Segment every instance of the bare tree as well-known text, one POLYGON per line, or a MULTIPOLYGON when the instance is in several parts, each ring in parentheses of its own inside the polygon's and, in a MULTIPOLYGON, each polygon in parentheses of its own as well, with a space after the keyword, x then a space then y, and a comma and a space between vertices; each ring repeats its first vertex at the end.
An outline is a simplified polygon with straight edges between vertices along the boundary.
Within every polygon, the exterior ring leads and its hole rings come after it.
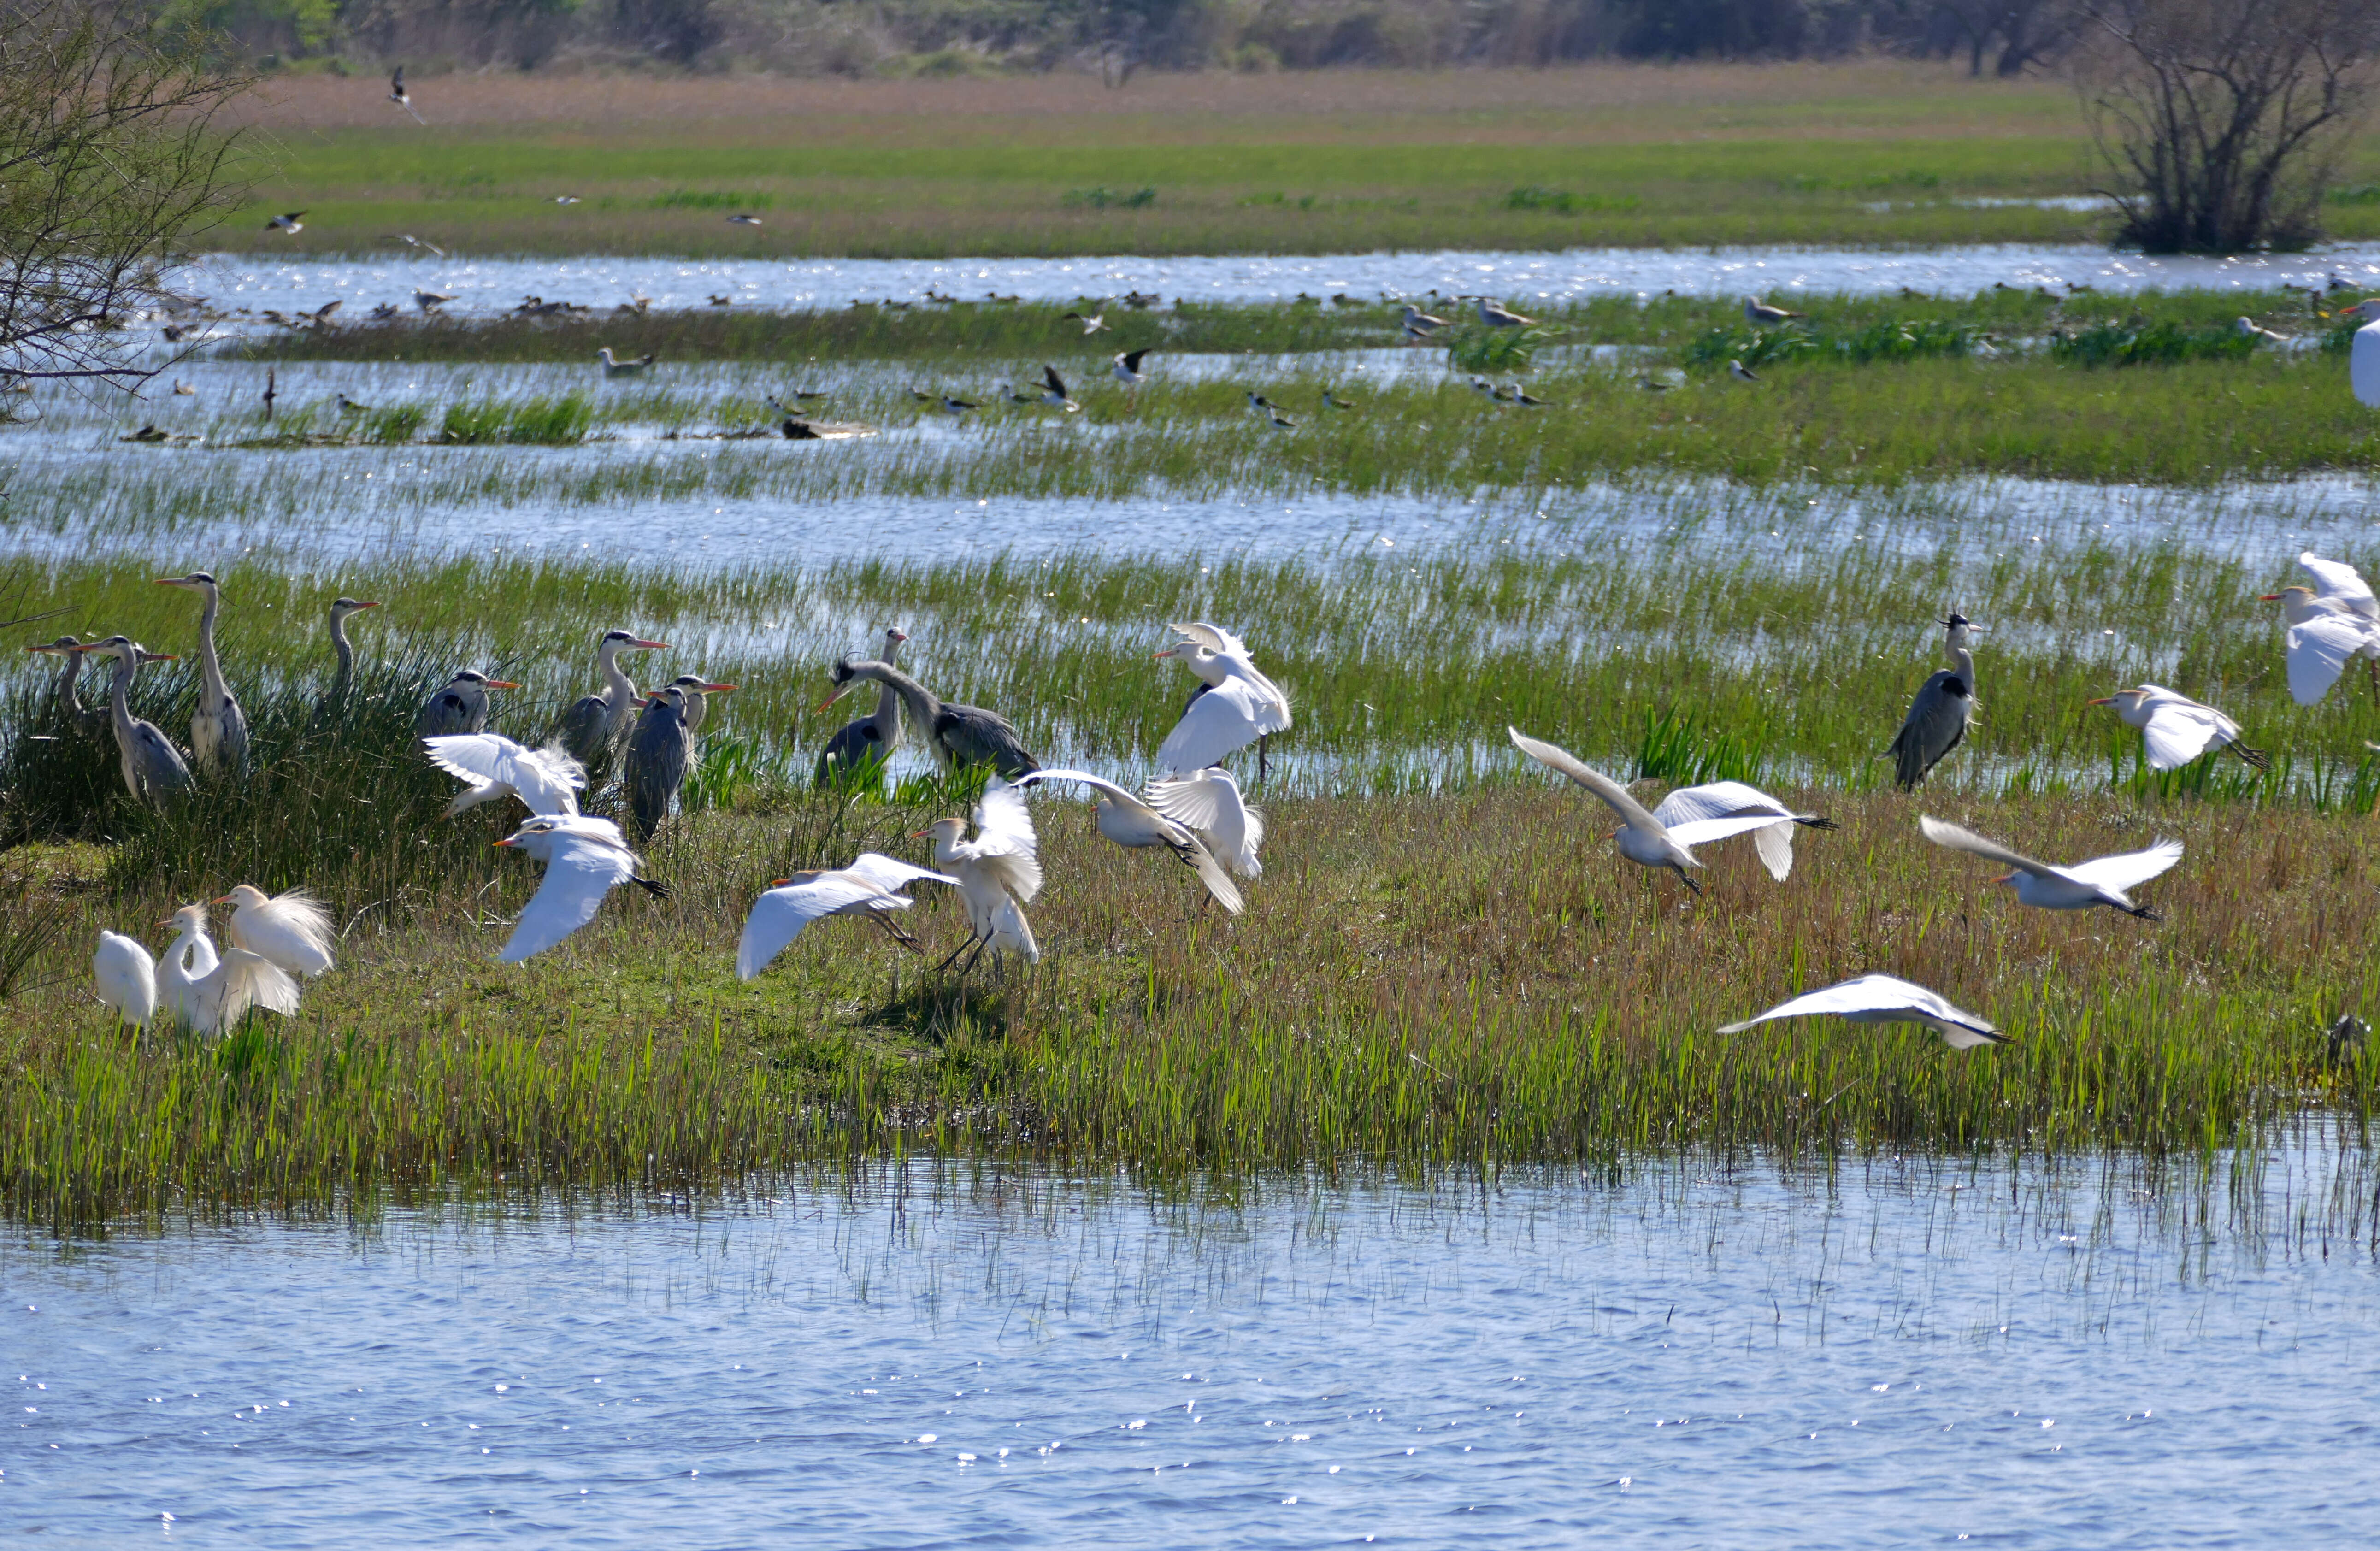
POLYGON ((137 314, 163 300, 166 266, 186 242, 222 220, 246 195, 249 186, 234 158, 235 137, 214 129, 213 115, 251 79, 208 66, 205 38, 98 0, 0 0, 0 379, 60 378, 136 382, 156 369, 139 365, 123 329, 137 314))
POLYGON ((2371 106, 2374 75, 2375 0, 2085 0, 2086 42, 2078 75, 2095 141, 2116 177, 2106 193, 2123 213, 2120 239, 2149 252, 2239 252, 2263 248, 2301 248, 2320 236, 2319 210, 2342 142, 2371 106))

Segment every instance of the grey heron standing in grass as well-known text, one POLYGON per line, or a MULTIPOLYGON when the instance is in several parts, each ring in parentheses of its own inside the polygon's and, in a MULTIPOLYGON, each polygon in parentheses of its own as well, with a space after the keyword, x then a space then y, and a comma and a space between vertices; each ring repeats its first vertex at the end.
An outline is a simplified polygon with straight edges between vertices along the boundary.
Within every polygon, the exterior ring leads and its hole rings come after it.
POLYGON ((2131 901, 2128 891, 2169 870, 2183 854, 2180 840, 2161 840, 2143 851, 2097 857, 2063 867, 2035 861, 1956 825, 1920 815, 1919 825, 1924 837, 1937 845, 1964 852, 2013 869, 1993 881, 2011 884, 2022 904, 2050 910, 2072 910, 2104 906, 2151 923, 2160 919, 2156 913, 2131 901))
POLYGON ((176 660, 169 655, 150 653, 128 636, 118 635, 74 648, 79 652, 103 652, 114 657, 116 664, 110 686, 110 720, 118 744, 121 773, 130 794, 143 803, 159 808, 194 784, 190 769, 175 745, 154 724, 131 715, 128 699, 140 662, 176 660))
POLYGON ((200 693, 192 721, 192 750, 199 767, 212 777, 246 775, 249 759, 249 731, 244 713, 224 680, 215 642, 215 625, 221 596, 215 576, 200 570, 177 578, 158 578, 156 583, 199 592, 204 601, 199 626, 200 693))
POLYGON ((1236 915, 1245 910, 1244 899, 1220 865, 1187 824, 1167 816, 1141 796, 1111 782, 1081 770, 1039 770, 1017 783, 1020 789, 1048 782, 1073 782, 1090 787, 1096 803, 1096 825, 1101 836, 1125 849, 1166 848, 1195 872, 1210 896, 1229 913, 1236 915))
POLYGON ((1686 870, 1703 866, 1692 854, 1691 847, 1775 824, 1776 816, 1768 811, 1663 823, 1620 783, 1559 746, 1524 734, 1508 726, 1508 736, 1521 752, 1589 791, 1620 816, 1623 825, 1613 836, 1621 856, 1646 868, 1671 870, 1695 894, 1702 891, 1686 870))
POLYGON ((732 684, 708 682, 698 674, 685 673, 671 681, 668 686, 681 690, 685 696, 684 719, 688 735, 698 735, 707 719, 708 697, 711 695, 734 693, 738 686, 732 684))
POLYGON ((1917 1023, 1935 1032, 1950 1048, 1961 1049, 2012 1042, 1988 1020, 1963 1011, 1928 988, 1886 975, 1868 974, 1799 996, 1751 1018, 1720 1026, 1718 1033, 1734 1034, 1766 1022, 1805 1016, 1833 1015, 1858 1024, 1917 1023))
POLYGON ((2186 765, 2215 747, 2222 747, 2249 767, 2261 771, 2271 768, 2268 756, 2240 742, 2240 725, 2219 710, 2164 687, 2145 684, 2087 703, 2110 708, 2122 722, 2143 733, 2145 759, 2151 769, 2168 770, 2186 765))
POLYGON ((498 956, 498 963, 518 963, 554 946, 591 921, 613 887, 630 882, 659 899, 670 898, 669 887, 639 875, 640 863, 616 825, 609 820, 583 816, 538 815, 524 821, 514 834, 495 844, 519 850, 546 865, 543 879, 498 956))
POLYGON ((95 738, 105 734, 110 726, 110 713, 105 708, 82 706, 79 694, 79 681, 83 663, 80 643, 75 636, 65 636, 50 643, 28 647, 26 651, 57 655, 62 662, 52 690, 65 723, 76 733, 95 738))
POLYGON ((604 684, 601 691, 582 697, 566 709, 555 723, 552 739, 591 772, 601 773, 629 728, 632 712, 642 697, 617 660, 621 651, 667 649, 667 643, 641 638, 627 630, 613 629, 605 633, 599 642, 598 668, 604 684))
POLYGON ((488 691, 492 689, 517 689, 517 683, 494 679, 473 668, 458 671, 419 708, 416 721, 416 733, 424 738, 480 733, 485 728, 489 713, 488 691))
POLYGON ((1947 652, 1953 666, 1932 674, 1919 689, 1889 749, 1895 760, 1896 782, 1903 790, 1913 790, 1937 763, 1962 741, 1976 708, 1974 670, 1971 648, 1972 638, 1984 630, 1954 612, 1945 619, 1947 652))
MULTIPOLYGON (((903 701, 899 691, 889 682, 880 685, 874 712, 837 729, 820 754, 814 770, 814 784, 824 785, 888 761, 903 739, 903 701)), ((910 636, 897 627, 886 628, 881 661, 888 666, 897 666, 898 652, 910 636)))
POLYGON ((971 766, 986 766, 1011 781, 1039 769, 1039 761, 1026 748, 1016 729, 999 714, 978 708, 941 701, 913 678, 885 662, 845 657, 829 669, 833 690, 819 709, 821 712, 865 680, 891 687, 901 697, 908 720, 945 773, 971 766))
POLYGON ((739 941, 736 970, 739 979, 754 979, 813 921, 835 915, 862 915, 875 920, 892 939, 916 951, 917 940, 896 925, 892 915, 914 905, 900 891, 917 881, 931 881, 957 885, 957 878, 900 862, 875 853, 863 853, 846 868, 808 870, 778 879, 755 901, 739 941))
POLYGON ((355 613, 381 606, 377 601, 362 601, 341 596, 332 603, 329 614, 331 641, 335 654, 336 663, 334 683, 327 697, 327 704, 336 705, 344 702, 352 686, 354 665, 354 651, 346 631, 346 622, 355 613))
POLYGON ((1020 905, 1032 902, 1042 887, 1043 876, 1038 857, 1038 839, 1020 790, 996 778, 989 781, 973 816, 978 833, 974 841, 965 839, 966 821, 956 817, 936 819, 917 838, 931 837, 935 866, 955 878, 969 918, 972 935, 937 967, 945 968, 971 945, 976 951, 960 972, 963 978, 988 948, 996 958, 1012 951, 1032 964, 1042 955, 1020 905))
POLYGON ((626 742, 623 780, 630 800, 634 837, 639 844, 652 838, 682 787, 692 764, 693 736, 686 723, 687 693, 674 684, 650 696, 626 742))

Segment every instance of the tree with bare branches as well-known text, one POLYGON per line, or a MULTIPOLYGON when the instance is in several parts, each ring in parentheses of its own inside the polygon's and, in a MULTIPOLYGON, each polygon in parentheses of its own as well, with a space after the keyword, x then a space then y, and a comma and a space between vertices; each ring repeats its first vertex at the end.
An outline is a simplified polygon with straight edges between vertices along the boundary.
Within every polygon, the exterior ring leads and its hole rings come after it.
POLYGON ((162 301, 170 258, 236 207, 249 192, 234 135, 216 129, 214 116, 251 79, 211 66, 207 39, 105 0, 0 0, 0 379, 86 379, 131 385, 157 369, 140 365, 123 330, 137 315, 162 301))
POLYGON ((2084 43, 2076 64, 2085 108, 2114 186, 2102 190, 2122 212, 2120 240, 2147 251, 2226 253, 2304 247, 2318 237, 2321 203, 2344 138, 2359 125, 2372 104, 2380 7, 2374 0, 2083 0, 2084 43))

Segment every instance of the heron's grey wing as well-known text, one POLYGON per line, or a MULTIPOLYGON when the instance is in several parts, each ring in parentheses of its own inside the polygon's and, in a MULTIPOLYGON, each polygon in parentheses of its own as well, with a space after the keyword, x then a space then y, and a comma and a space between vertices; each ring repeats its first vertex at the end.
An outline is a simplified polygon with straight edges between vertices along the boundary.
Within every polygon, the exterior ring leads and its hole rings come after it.
POLYGON ((1017 730, 1000 715, 981 708, 945 703, 933 731, 960 764, 989 766, 999 774, 1013 780, 1038 769, 1038 761, 1026 749, 1017 730))
MULTIPOLYGON (((874 881, 848 873, 826 873, 807 882, 764 891, 754 903, 739 940, 736 973, 744 981, 756 977, 814 920, 876 900, 891 900, 874 881)), ((895 908, 906 906, 910 902, 900 898, 895 908)))
POLYGON ((502 963, 517 963, 556 945, 592 919, 611 889, 634 876, 634 859, 626 851, 597 841, 558 845, 542 881, 497 959, 502 963))
POLYGON ((1938 670, 1921 686, 1889 750, 1896 758, 1896 781, 1904 787, 1913 787, 1963 739, 1971 709, 1971 696, 1952 693, 1948 686, 1954 683, 1963 685, 1955 672, 1938 670))
POLYGON ((2185 851, 2182 841, 2164 838, 2144 850, 2094 858, 2063 869, 2067 876, 2082 883, 2122 893, 2168 871, 2177 864, 2185 851))
POLYGON ((2180 768, 2198 757, 2223 740, 2224 730, 2219 723, 2219 714, 2193 704, 2177 705, 2168 703, 2155 707, 2143 733, 2149 766, 2159 770, 2180 768))
POLYGON ((1742 782, 1722 781, 1672 790, 1653 811, 1655 818, 1666 827, 1698 819, 1736 817, 1755 812, 1769 813, 1781 818, 1791 818, 1791 810, 1774 798, 1742 782))
POLYGON ((2061 869, 2025 856, 1956 825, 1920 815, 1919 826, 1925 838, 1937 845, 1964 852, 2045 878, 2059 877, 2061 869))
POLYGON ((626 776, 632 809, 641 839, 649 839, 667 815, 670 803, 683 786, 690 762, 690 741, 681 720, 664 704, 647 708, 632 735, 626 776))
POLYGON ((1022 902, 1030 903, 1042 888, 1043 873, 1038 859, 1038 843, 1029 811, 1018 789, 996 778, 989 782, 974 816, 978 831, 975 846, 977 859, 988 867, 1005 889, 1022 902))
POLYGON ((219 753, 225 768, 234 770, 245 770, 249 765, 249 732, 246 717, 236 697, 226 690, 222 719, 222 732, 219 753))
POLYGON ((595 764, 605 753, 609 709, 608 702, 601 696, 588 695, 576 701, 557 718, 548 741, 557 745, 583 765, 595 764))
POLYGON ((2325 559, 2308 551, 2298 556, 2298 564, 2313 578, 2316 595, 2338 603, 2355 614, 2367 618, 2380 618, 2380 599, 2376 599, 2372 588, 2351 565, 2325 559))
POLYGON ((870 720, 863 718, 847 723, 836 731, 821 751, 814 769, 814 782, 824 784, 835 772, 851 772, 871 763, 882 760, 887 754, 881 737, 870 720))
POLYGON ((1735 1033, 1766 1022, 1803 1016, 1852 1014, 1862 1012, 1905 1012, 1923 1014, 1989 1035, 1998 1032, 1990 1023, 1960 1010, 1931 989, 1888 975, 1872 973, 1798 996, 1750 1019, 1721 1026, 1719 1033, 1735 1033))
POLYGON ((179 749, 152 723, 136 722, 134 737, 140 751, 139 760, 145 781, 162 790, 170 791, 187 789, 194 783, 194 778, 179 749))
POLYGON ((863 853, 844 869, 887 891, 896 891, 917 881, 933 881, 956 886, 960 880, 949 875, 902 862, 877 853, 863 853))
POLYGON ((1660 832, 1664 827, 1623 786, 1558 746, 1528 736, 1508 726, 1508 734, 1515 746, 1526 755, 1590 791, 1613 808, 1629 827, 1650 832, 1660 832))
POLYGON ((2301 705, 2317 704, 2334 685, 2353 655, 2374 642, 2374 629, 2369 621, 2324 613, 2289 627, 2286 633, 2287 673, 2291 695, 2301 705))

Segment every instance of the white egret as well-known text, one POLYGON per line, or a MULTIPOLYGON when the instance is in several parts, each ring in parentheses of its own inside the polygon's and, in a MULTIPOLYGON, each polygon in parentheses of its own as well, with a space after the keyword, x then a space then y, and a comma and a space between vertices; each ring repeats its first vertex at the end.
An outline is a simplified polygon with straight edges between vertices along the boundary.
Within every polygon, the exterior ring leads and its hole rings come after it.
POLYGON ((616 660, 622 651, 668 649, 667 643, 641 638, 625 630, 613 629, 605 633, 599 642, 598 668, 603 681, 603 689, 580 697, 565 709, 553 727, 552 740, 591 770, 604 767, 631 725, 633 712, 644 698, 616 660))
POLYGON ((966 821, 954 817, 935 819, 918 838, 931 837, 935 866, 955 878, 969 917, 972 936, 937 967, 945 968, 970 944, 976 951, 960 972, 963 977, 988 948, 996 956, 1014 951, 1029 963, 1038 963, 1040 951, 1021 906, 1036 898, 1044 881, 1031 817, 1018 789, 996 778, 990 780, 973 815, 978 836, 971 842, 965 838, 966 821))
MULTIPOLYGON (((1159 660, 1181 661, 1203 682, 1156 756, 1160 769, 1174 775, 1186 775, 1212 765, 1240 747, 1293 727, 1292 711, 1287 695, 1257 666, 1243 638, 1215 624, 1202 622, 1169 625, 1182 639, 1153 655, 1159 660)), ((1261 748, 1259 776, 1264 769, 1261 748)))
POLYGON ((146 948, 134 939, 103 929, 92 961, 95 992, 100 1002, 115 1010, 122 1021, 144 1028, 154 1016, 158 997, 155 962, 146 948))
POLYGON ((443 811, 449 818, 485 803, 516 795, 533 814, 572 818, 579 812, 576 794, 588 780, 584 767, 556 745, 533 750, 500 734, 480 733, 430 737, 423 740, 430 758, 440 769, 467 783, 443 811))
POLYGON ((2267 756, 2239 742, 2240 728, 2233 720, 2218 710, 2169 689, 2145 684, 2087 703, 2110 708, 2125 724, 2143 733, 2147 764, 2155 770, 2179 769, 2216 747, 2224 748, 2251 767, 2260 770, 2270 769, 2267 756))
POLYGON ((1226 769, 1217 765, 1180 777, 1154 780, 1147 790, 1148 800, 1160 813, 1196 830, 1211 854, 1245 878, 1260 877, 1263 868, 1257 854, 1266 831, 1262 811, 1245 803, 1234 777, 1226 769))
POLYGON ((1961 1010, 1933 990, 1889 975, 1871 973, 1797 997, 1752 1018, 1719 1027, 1718 1033, 1738 1033, 1762 1023, 1802 1016, 1834 1015, 1859 1024, 1907 1022, 1920 1024, 1934 1031, 1953 1050, 2013 1042, 1989 1021, 1961 1010))
POLYGON ((154 724, 131 715, 128 699, 140 662, 175 660, 168 654, 152 653, 121 634, 72 648, 79 652, 103 652, 114 656, 116 665, 110 685, 110 718, 118 746, 121 774, 130 794, 138 800, 159 807, 194 784, 193 777, 178 748, 154 724))
POLYGON ((2380 298, 2371 298, 2339 309, 2339 316, 2356 315, 2365 321, 2350 338, 2350 388, 2357 401, 2368 406, 2380 407, 2380 298))
POLYGON ((1702 890, 1685 869, 1703 866, 1691 853, 1691 847, 1775 824, 1777 816, 1767 812, 1694 819, 1670 826, 1659 820, 1621 784, 1557 745, 1524 734, 1508 726, 1510 740, 1525 755, 1584 787, 1609 806, 1624 822, 1613 836, 1622 856, 1647 868, 1673 870, 1689 889, 1698 894, 1702 890))
POLYGON ((2376 698, 2380 698, 2380 600, 2353 566, 2325 559, 2307 550, 2298 557, 2298 564, 2312 577, 2313 586, 2290 586, 2259 600, 2282 603, 2286 626, 2287 673, 2292 696, 2301 706, 2319 703, 2355 656, 2365 657, 2376 698))
POLYGON ((659 899, 670 898, 669 887, 638 875, 640 863, 614 822, 584 816, 540 816, 529 817, 513 835, 495 842, 496 846, 517 848, 545 865, 544 878, 497 958, 501 963, 519 963, 563 941, 592 919, 613 887, 631 882, 659 899))
POLYGON ((2169 870, 2181 857, 2184 844, 2179 840, 2160 840, 2144 851, 2102 856, 2062 867, 2035 861, 1956 825, 1920 815, 1920 831, 1933 843, 1973 854, 2015 870, 1993 880, 2012 884, 2022 904, 2050 910, 2072 910, 2102 905, 2152 923, 2160 919, 2157 913, 2131 902, 2128 891, 2169 870))
POLYGON ((204 1036, 218 1036, 257 1006, 287 1016, 298 1012, 299 992, 297 981, 261 954, 235 947, 217 955, 206 930, 208 915, 204 904, 181 906, 165 923, 178 933, 161 963, 156 979, 159 998, 179 1022, 204 1036))
POLYGON ((892 914, 910 908, 914 902, 898 891, 917 880, 957 885, 957 878, 905 864, 875 853, 861 854, 847 868, 803 871, 778 880, 756 900, 740 939, 735 973, 746 981, 757 976, 813 921, 833 915, 864 915, 875 920, 894 939, 915 949, 917 940, 894 924, 892 914))
POLYGON ((1767 304, 1756 296, 1747 295, 1743 297, 1743 312, 1748 322, 1763 325, 1772 325, 1803 318, 1804 314, 1789 310, 1767 304))
POLYGON ((249 759, 249 730, 244 712, 226 685, 216 649, 214 629, 220 603, 220 591, 214 576, 201 571, 173 578, 157 578, 157 584, 200 592, 203 601, 199 627, 200 694, 191 724, 193 754, 200 768, 212 776, 246 774, 249 759))
POLYGON ((1693 822, 1765 816, 1769 821, 1751 830, 1760 861, 1778 882, 1789 878, 1793 863, 1792 838, 1796 827, 1832 830, 1838 827, 1830 818, 1793 811, 1777 799, 1742 782, 1724 781, 1672 790, 1653 811, 1655 820, 1674 832, 1677 827, 1693 822))
POLYGON ((1002 777, 1013 779, 1038 769, 1038 760, 1025 747, 1016 728, 996 713, 979 708, 941 701, 917 681, 887 663, 844 657, 830 668, 832 691, 818 709, 821 712, 867 680, 890 687, 900 695, 909 719, 945 773, 971 766, 988 766, 1002 777))
POLYGON ((321 902, 300 888, 270 897, 253 885, 241 884, 212 903, 232 904, 235 908, 226 924, 227 934, 235 947, 260 954, 285 973, 302 979, 322 975, 335 966, 332 951, 336 936, 328 911, 321 902))
POLYGON ((1138 795, 1105 779, 1078 770, 1038 770, 1017 783, 1021 788, 1050 781, 1077 782, 1093 789, 1097 829, 1104 838, 1129 850, 1165 846, 1185 866, 1195 871, 1210 895, 1231 915, 1242 914, 1245 903, 1236 886, 1189 826, 1165 815, 1138 795))
POLYGON ((1913 790, 1938 762, 1961 742, 1976 709, 1974 665, 1970 648, 1973 637, 1985 630, 1954 612, 1942 622, 1946 628, 1945 649, 1953 666, 1932 673, 1914 697, 1900 729, 1888 751, 1895 758, 1896 782, 1902 790, 1913 790))
POLYGON ((489 715, 488 690, 520 688, 516 682, 493 679, 476 669, 458 670, 419 710, 416 721, 416 734, 427 738, 448 735, 477 733, 484 728, 489 715))

